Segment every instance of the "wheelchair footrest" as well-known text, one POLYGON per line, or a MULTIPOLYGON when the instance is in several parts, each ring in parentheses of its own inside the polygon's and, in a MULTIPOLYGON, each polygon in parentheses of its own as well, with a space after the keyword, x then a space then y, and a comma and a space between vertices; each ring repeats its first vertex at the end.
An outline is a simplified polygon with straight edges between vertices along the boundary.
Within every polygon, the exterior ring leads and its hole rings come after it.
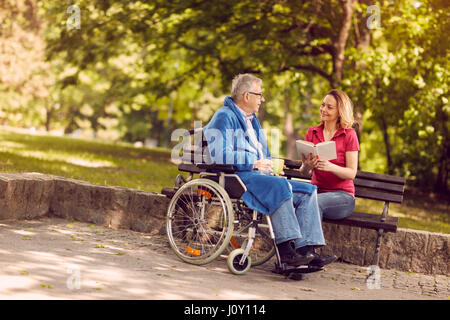
POLYGON ((273 273, 281 274, 294 280, 301 280, 303 279, 302 274, 310 273, 320 271, 325 269, 322 267, 307 265, 303 265, 296 267, 290 266, 284 263, 280 265, 277 263, 275 263, 275 269, 272 270, 273 273))

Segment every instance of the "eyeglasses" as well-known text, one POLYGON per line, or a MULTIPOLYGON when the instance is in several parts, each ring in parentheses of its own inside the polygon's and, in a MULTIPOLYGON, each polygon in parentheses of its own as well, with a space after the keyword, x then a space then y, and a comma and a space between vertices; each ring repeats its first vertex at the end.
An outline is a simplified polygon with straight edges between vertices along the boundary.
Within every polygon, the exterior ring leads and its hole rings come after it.
POLYGON ((263 97, 263 93, 247 92, 250 94, 256 95, 260 97, 261 100, 263 97))

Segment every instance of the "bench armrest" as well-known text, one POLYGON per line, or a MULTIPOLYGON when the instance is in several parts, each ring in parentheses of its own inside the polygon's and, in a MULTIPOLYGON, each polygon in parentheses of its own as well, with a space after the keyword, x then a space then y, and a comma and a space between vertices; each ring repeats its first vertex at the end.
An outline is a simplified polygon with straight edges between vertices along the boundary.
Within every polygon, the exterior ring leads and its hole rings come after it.
POLYGON ((285 161, 285 166, 289 169, 299 169, 301 167, 302 163, 302 161, 289 159, 281 158, 282 159, 285 161))

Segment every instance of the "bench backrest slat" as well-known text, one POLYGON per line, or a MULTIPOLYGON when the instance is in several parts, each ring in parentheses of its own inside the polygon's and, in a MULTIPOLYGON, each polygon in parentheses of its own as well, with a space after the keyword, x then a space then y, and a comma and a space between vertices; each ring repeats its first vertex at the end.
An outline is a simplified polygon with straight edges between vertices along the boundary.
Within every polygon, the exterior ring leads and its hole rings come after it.
POLYGON ((331 220, 324 218, 324 222, 346 225, 372 229, 377 230, 381 228, 386 232, 396 232, 398 224, 398 217, 392 217, 388 216, 384 222, 380 221, 380 216, 376 214, 370 214, 358 212, 354 212, 349 218, 337 220, 331 220))
POLYGON ((372 189, 356 188, 355 189, 355 197, 357 197, 375 200, 386 201, 398 203, 402 203, 403 199, 403 195, 401 194, 390 193, 377 191, 372 189))
POLYGON ((391 183, 387 183, 374 180, 366 180, 361 178, 357 178, 354 180, 354 184, 356 188, 360 187, 374 189, 385 191, 388 191, 401 194, 404 192, 404 185, 395 184, 391 183))
POLYGON ((405 184, 406 180, 404 177, 401 177, 384 174, 375 173, 363 171, 358 171, 356 177, 357 178, 371 180, 388 183, 403 185, 405 184))
MULTIPOLYGON (((390 176, 382 174, 371 173, 360 171, 359 170, 354 181, 355 187, 355 196, 357 197, 375 200, 395 202, 396 203, 402 203, 403 199, 405 178, 397 179, 398 177, 390 176)), ((284 169, 285 176, 309 181, 310 179, 304 176, 296 169, 284 169)))

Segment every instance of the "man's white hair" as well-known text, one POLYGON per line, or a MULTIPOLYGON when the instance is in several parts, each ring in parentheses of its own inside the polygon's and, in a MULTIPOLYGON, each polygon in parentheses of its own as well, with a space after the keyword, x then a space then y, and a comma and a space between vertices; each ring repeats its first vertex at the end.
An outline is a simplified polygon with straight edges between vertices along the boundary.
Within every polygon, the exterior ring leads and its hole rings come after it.
POLYGON ((260 85, 262 84, 262 80, 250 74, 237 74, 239 75, 235 76, 232 82, 231 98, 236 102, 240 101, 242 99, 242 95, 246 92, 247 92, 251 91, 254 84, 255 83, 259 84, 260 85))

